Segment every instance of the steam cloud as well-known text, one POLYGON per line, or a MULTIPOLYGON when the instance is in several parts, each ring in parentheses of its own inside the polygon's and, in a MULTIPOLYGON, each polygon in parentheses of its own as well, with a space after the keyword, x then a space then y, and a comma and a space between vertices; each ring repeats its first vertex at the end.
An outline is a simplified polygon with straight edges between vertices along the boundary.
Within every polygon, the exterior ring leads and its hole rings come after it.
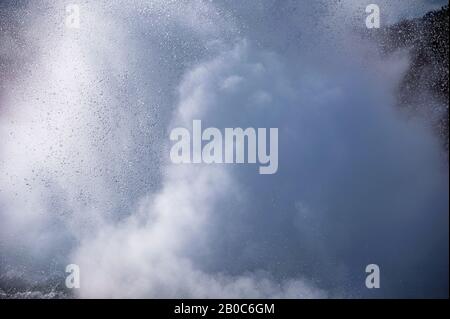
MULTIPOLYGON (((19 34, 1 34, 1 59, 24 60, 17 73, 1 80, 6 88, 0 102, 0 274, 2 281, 17 277, 38 283, 61 274, 68 263, 80 264, 82 279, 78 297, 276 297, 307 298, 330 297, 393 297, 446 296, 448 289, 448 168, 442 160, 439 142, 430 129, 418 119, 407 119, 395 108, 394 91, 409 63, 406 51, 385 60, 371 43, 360 38, 354 30, 364 25, 364 5, 357 1, 253 2, 197 1, 132 1, 78 1, 82 9, 81 30, 64 29, 64 1, 41 1, 9 10, 26 21, 19 34), (174 127, 191 125, 195 118, 213 127, 279 127, 279 171, 273 176, 258 175, 253 165, 171 165, 169 157, 169 131, 174 127), (370 291, 364 288, 365 265, 379 263, 383 274, 382 291, 370 291)), ((388 21, 420 14, 431 8, 428 2, 380 1, 388 21)))

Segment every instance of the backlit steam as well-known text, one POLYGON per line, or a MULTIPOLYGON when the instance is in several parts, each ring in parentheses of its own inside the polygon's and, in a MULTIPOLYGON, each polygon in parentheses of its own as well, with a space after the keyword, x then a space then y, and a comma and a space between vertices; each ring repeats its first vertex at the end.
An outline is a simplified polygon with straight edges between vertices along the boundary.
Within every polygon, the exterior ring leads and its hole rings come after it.
MULTIPOLYGON (((76 263, 81 269, 81 288, 75 293, 80 297, 287 297, 291 298, 397 296, 443 295, 448 293, 448 169, 441 159, 439 141, 421 121, 406 120, 395 108, 394 90, 408 66, 408 55, 401 53, 386 61, 379 56, 374 45, 356 36, 355 28, 364 27, 364 12, 351 1, 260 2, 192 1, 77 1, 81 9, 81 29, 68 29, 64 27, 65 1, 34 1, 16 13, 26 21, 19 32, 28 45, 23 49, 7 44, 7 56, 14 57, 19 49, 28 62, 18 75, 8 80, 0 111, 0 279, 4 282, 18 278, 37 283, 64 276, 65 264, 76 263), (173 127, 189 127, 194 119, 212 127, 279 127, 279 161, 277 175, 258 175, 252 165, 173 165, 169 159, 169 132, 173 127), (376 262, 383 269, 383 292, 366 291, 364 287, 365 265, 376 262)), ((402 7, 383 2, 391 20, 410 15, 402 7)), ((416 1, 417 15, 428 8, 423 1, 416 1)))

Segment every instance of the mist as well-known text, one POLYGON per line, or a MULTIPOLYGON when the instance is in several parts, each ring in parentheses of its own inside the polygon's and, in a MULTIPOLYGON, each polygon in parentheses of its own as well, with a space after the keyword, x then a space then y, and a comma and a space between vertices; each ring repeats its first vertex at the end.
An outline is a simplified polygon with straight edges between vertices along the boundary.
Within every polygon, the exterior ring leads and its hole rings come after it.
MULTIPOLYGON (((385 58, 371 41, 361 38, 360 29, 365 27, 364 1, 187 1, 128 1, 76 1, 81 7, 81 27, 78 31, 64 28, 66 1, 35 1, 9 7, 11 21, 22 21, 19 28, 11 22, 0 37, 2 59, 15 71, 1 74, 2 89, 0 105, 0 281, 10 283, 18 278, 35 286, 41 283, 63 284, 66 264, 80 265, 81 285, 74 297, 89 298, 300 298, 447 297, 448 289, 448 169, 438 137, 421 117, 407 117, 396 107, 395 91, 410 62, 407 51, 385 58), (278 172, 273 175, 259 175, 253 165, 175 165, 170 162, 170 131, 176 127, 191 127, 193 120, 201 120, 204 127, 279 127, 278 172), (381 266, 383 289, 366 290, 364 268, 373 262, 381 266)), ((389 23, 420 15, 437 6, 435 1, 380 1, 383 16, 389 23)))

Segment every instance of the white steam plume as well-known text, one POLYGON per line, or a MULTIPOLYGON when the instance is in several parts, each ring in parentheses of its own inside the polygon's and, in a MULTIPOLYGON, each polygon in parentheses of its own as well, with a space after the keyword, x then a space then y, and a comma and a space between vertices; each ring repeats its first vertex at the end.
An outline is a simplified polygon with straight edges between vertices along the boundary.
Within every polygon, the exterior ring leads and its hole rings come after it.
MULTIPOLYGON (((436 285, 446 260, 444 239, 448 235, 448 174, 441 164, 438 140, 419 122, 406 122, 394 109, 393 91, 409 62, 404 55, 382 62, 371 44, 364 43, 352 33, 355 21, 347 21, 351 0, 340 6, 324 1, 298 3, 287 1, 279 5, 271 1, 252 3, 153 1, 82 2, 82 28, 77 31, 64 30, 64 2, 29 5, 30 12, 45 13, 46 21, 30 21, 25 36, 39 48, 31 72, 15 81, 3 102, 7 111, 1 118, 1 151, 0 236, 5 271, 21 266, 24 277, 31 277, 44 268, 44 278, 69 263, 80 264, 82 276, 79 297, 290 297, 365 296, 361 289, 364 265, 377 261, 386 267, 386 295, 407 296, 436 285), (175 126, 189 126, 195 118, 211 127, 280 127, 279 173, 272 177, 260 176, 254 166, 170 166, 167 147, 169 130, 175 126), (435 274, 418 279, 416 269, 425 267, 435 274), (397 276, 405 276, 407 284, 398 284, 397 276)), ((402 8, 392 7, 392 16, 402 16, 402 8)))

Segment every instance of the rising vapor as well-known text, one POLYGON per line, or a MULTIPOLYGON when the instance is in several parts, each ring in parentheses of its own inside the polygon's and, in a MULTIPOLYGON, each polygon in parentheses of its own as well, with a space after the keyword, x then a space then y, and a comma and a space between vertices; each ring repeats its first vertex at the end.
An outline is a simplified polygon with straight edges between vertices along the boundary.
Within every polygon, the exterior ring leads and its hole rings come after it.
MULTIPOLYGON (((23 21, 19 28, 9 24, 0 35, 0 58, 17 71, 1 75, 2 90, 0 100, 0 288, 24 286, 26 291, 61 291, 66 264, 79 264, 82 278, 74 297, 89 298, 287 298, 447 296, 448 290, 448 166, 443 159, 440 141, 421 118, 407 118, 395 106, 395 91, 410 63, 407 51, 385 58, 371 41, 361 36, 360 28, 364 28, 364 6, 351 1, 334 2, 328 1, 143 1, 79 1, 82 19, 79 31, 64 28, 66 1, 38 1, 9 7, 13 21, 23 21), (279 127, 279 159, 277 175, 258 175, 252 165, 178 165, 170 163, 170 131, 176 127, 190 127, 195 119, 211 127, 279 127), (364 286, 365 266, 373 262, 382 266, 385 286, 381 292, 368 291, 364 286)), ((424 1, 414 1, 415 12, 405 9, 407 1, 381 1, 392 23, 404 17, 418 16, 433 8, 424 1)))

